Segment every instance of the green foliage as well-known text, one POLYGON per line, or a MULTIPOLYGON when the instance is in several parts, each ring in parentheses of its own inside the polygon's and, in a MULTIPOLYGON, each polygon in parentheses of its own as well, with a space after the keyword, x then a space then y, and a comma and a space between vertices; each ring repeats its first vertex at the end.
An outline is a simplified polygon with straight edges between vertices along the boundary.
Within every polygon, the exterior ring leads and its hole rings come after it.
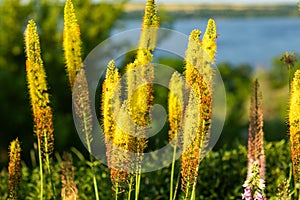
POLYGON ((253 72, 253 68, 247 65, 243 65, 232 67, 228 64, 223 64, 217 66, 224 82, 226 92, 227 104, 227 115, 222 134, 220 140, 223 144, 227 144, 230 146, 234 142, 233 138, 242 138, 246 139, 246 136, 248 124, 248 115, 246 115, 248 108, 248 100, 251 93, 252 76, 253 72), (243 133, 243 135, 240 134, 243 133))
POLYGON ((286 142, 282 140, 283 141, 271 143, 266 143, 265 147, 266 163, 266 192, 267 196, 271 197, 276 200, 276 195, 278 191, 278 187, 284 180, 284 179, 289 177, 289 174, 291 166, 291 157, 289 148, 289 143, 286 142))
MULTIPOLYGON (((200 164, 198 182, 198 189, 196 195, 196 199, 200 200, 227 199, 240 199, 243 190, 242 185, 247 172, 247 152, 246 147, 242 145, 238 145, 234 150, 226 150, 223 148, 217 151, 210 152, 203 160, 200 164)), ((276 195, 278 191, 278 187, 285 178, 289 176, 290 166, 290 157, 289 144, 283 140, 279 142, 270 142, 265 144, 266 162, 266 196, 270 199, 276 199, 276 195)), ((143 174, 142 177, 140 196, 145 200, 160 199, 168 199, 169 193, 170 169, 167 167, 160 170, 143 174)), ((90 162, 83 160, 82 155, 78 156, 72 153, 74 160, 74 179, 78 188, 78 194, 80 199, 89 199, 93 198, 94 193, 92 181, 93 179, 93 174, 90 166, 90 162)), ((36 199, 39 189, 38 181, 39 177, 38 175, 39 171, 38 166, 32 169, 28 167, 23 162, 21 181, 19 192, 19 199, 36 199)), ((96 166, 96 180, 100 183, 99 192, 101 199, 112 199, 114 191, 110 189, 112 188, 109 175, 109 168, 99 163, 96 166)), ((7 180, 8 180, 6 168, 0 172, 0 199, 6 199, 8 190, 7 180)), ((61 174, 61 160, 52 164, 53 168, 53 175, 54 182, 56 188, 61 188, 60 176, 61 174)), ((45 187, 45 194, 51 194, 51 189, 50 184, 45 187)), ((179 168, 178 161, 175 168, 177 175, 179 168)), ((57 198, 60 198, 58 193, 57 198)))
POLYGON ((74 0, 74 5, 76 8, 76 13, 81 32, 83 44, 83 58, 97 45, 109 36, 110 32, 112 28, 115 24, 116 20, 120 18, 122 14, 123 6, 129 0, 113 0, 114 4, 110 4, 109 1, 101 1, 101 3, 95 4, 93 0, 84 0, 86 1, 78 0, 74 0))

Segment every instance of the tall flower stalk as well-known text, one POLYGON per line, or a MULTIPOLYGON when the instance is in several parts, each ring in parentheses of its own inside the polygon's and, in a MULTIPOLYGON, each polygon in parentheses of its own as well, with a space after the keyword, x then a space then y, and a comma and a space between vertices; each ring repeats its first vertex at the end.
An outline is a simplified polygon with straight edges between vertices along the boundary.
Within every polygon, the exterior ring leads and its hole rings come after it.
POLYGON ((153 99, 153 88, 152 84, 154 77, 154 68, 150 63, 153 57, 152 52, 155 47, 157 31, 159 26, 159 19, 156 14, 157 10, 154 0, 147 0, 139 44, 136 56, 134 61, 126 65, 126 86, 127 91, 121 103, 120 95, 121 85, 118 84, 119 78, 118 70, 115 67, 113 61, 109 63, 106 74, 106 78, 103 84, 102 95, 102 104, 103 124, 107 150, 108 163, 111 167, 111 176, 112 182, 116 191, 116 199, 119 191, 126 182, 129 184, 128 198, 130 200, 134 182, 135 182, 135 200, 139 198, 141 175, 141 166, 143 158, 143 152, 147 145, 147 140, 144 136, 146 135, 145 128, 149 125, 151 120, 150 111, 153 99), (134 176, 125 172, 126 171, 134 172, 134 176), (135 156, 130 158, 134 154, 135 156))
MULTIPOLYGON (((253 89, 251 97, 250 109, 250 113, 249 118, 250 120, 248 136, 248 155, 247 153, 248 161, 248 170, 250 170, 254 162, 257 162, 258 165, 260 170, 259 171, 260 177, 265 180, 265 164, 264 143, 263 122, 262 100, 262 94, 260 90, 260 86, 258 80, 255 80, 253 84, 253 89)), ((248 172, 249 176, 250 172, 248 172)))
POLYGON ((52 114, 49 97, 46 79, 46 75, 41 57, 41 53, 39 39, 35 22, 32 20, 30 20, 27 26, 25 33, 25 38, 26 54, 27 58, 26 63, 26 70, 29 93, 31 102, 34 120, 34 131, 37 137, 40 171, 40 180, 41 184, 40 193, 40 199, 43 199, 43 184, 44 180, 43 171, 43 164, 42 160, 44 160, 46 168, 48 172, 51 177, 51 181, 53 192, 53 196, 55 199, 55 190, 54 185, 52 180, 50 164, 50 157, 53 152, 54 146, 53 125, 52 118, 52 114))
POLYGON ((150 116, 149 112, 152 105, 153 97, 153 86, 149 83, 152 83, 154 78, 154 70, 153 65, 150 64, 153 58, 151 51, 153 51, 156 43, 157 31, 159 27, 159 19, 157 15, 157 9, 154 0, 148 0, 146 4, 139 44, 139 49, 138 47, 136 58, 133 63, 128 64, 126 68, 127 72, 127 99, 128 97, 129 110, 128 110, 132 120, 135 124, 133 129, 134 133, 137 137, 133 138, 134 142, 132 147, 134 147, 133 151, 137 154, 135 162, 136 163, 135 182, 135 199, 137 200, 139 195, 141 176, 141 165, 143 157, 143 152, 147 145, 147 140, 142 136, 145 135, 144 129, 150 122, 150 116))
POLYGON ((262 94, 260 90, 260 86, 257 79, 253 84, 253 88, 251 98, 249 119, 250 119, 249 129, 248 136, 248 167, 247 178, 243 186, 245 187, 244 193, 241 198, 248 200, 257 199, 266 199, 264 192, 265 184, 264 186, 265 178, 265 164, 264 143, 263 122, 262 99, 262 94))
POLYGON ((293 167, 293 171, 294 179, 295 183, 300 183, 300 115, 299 117, 300 109, 300 70, 297 70, 295 73, 291 84, 290 99, 289 117, 290 135, 291 150, 293 167))
MULTIPOLYGON (((158 27, 159 27, 159 19, 157 16, 157 10, 154 0, 148 0, 146 5, 139 44, 136 57, 133 63, 129 63, 126 68, 127 72, 127 89, 128 93, 127 95, 129 104, 130 114, 133 121, 139 126, 144 126, 149 124, 150 120, 149 111, 152 105, 153 95, 152 97, 153 89, 151 84, 154 77, 154 71, 153 67, 150 63, 153 58, 151 51, 153 51, 155 47, 158 27)), ((143 152, 142 146, 141 149, 137 150, 143 152)))
POLYGON ((14 140, 13 140, 10 145, 9 148, 9 164, 8 168, 9 190, 9 195, 8 199, 10 200, 14 200, 18 199, 18 189, 20 181, 21 163, 21 153, 20 155, 21 149, 20 144, 18 138, 14 140))
POLYGON ((199 165, 206 146, 206 142, 209 138, 212 113, 212 78, 213 72, 210 64, 213 63, 216 51, 216 26, 214 20, 210 19, 208 22, 206 30, 201 42, 200 38, 201 32, 198 30, 193 30, 190 35, 188 47, 186 53, 185 75, 187 84, 187 88, 189 92, 188 97, 188 101, 184 112, 183 129, 183 150, 184 150, 181 161, 181 185, 185 195, 185 199, 195 199, 195 195, 198 172, 199 165))
POLYGON ((291 90, 291 83, 293 79, 294 71, 295 73, 294 67, 296 60, 295 54, 292 52, 286 52, 281 58, 282 63, 287 67, 288 71, 288 76, 289 90, 291 90))
POLYGON ((129 178, 128 172, 126 170, 127 165, 131 162, 128 156, 130 139, 128 134, 122 131, 120 127, 118 127, 118 121, 128 121, 128 119, 124 119, 122 114, 124 111, 120 113, 120 117, 118 114, 120 109, 124 110, 124 107, 120 108, 121 104, 120 95, 121 86, 119 82, 120 80, 120 76, 118 71, 113 60, 108 65, 106 72, 106 76, 102 86, 102 104, 103 126, 105 137, 106 148, 106 152, 108 163, 109 168, 110 166, 111 181, 113 185, 115 192, 115 199, 118 199, 118 194, 122 192, 125 186, 128 182, 129 178))
POLYGON ((180 144, 179 142, 180 138, 180 133, 182 124, 184 107, 184 94, 185 96, 184 88, 185 84, 182 76, 177 72, 175 72, 172 76, 169 85, 170 91, 168 99, 168 116, 170 125, 169 136, 169 140, 170 142, 173 146, 173 153, 171 169, 170 186, 170 194, 169 199, 172 200, 176 198, 176 195, 173 188, 174 184, 175 163, 176 159, 176 151, 180 144))
POLYGON ((66 63, 66 70, 68 75, 71 88, 72 89, 74 85, 76 74, 80 69, 82 66, 81 49, 80 28, 77 22, 77 19, 75 14, 75 10, 73 5, 72 0, 66 0, 65 6, 64 9, 64 21, 63 40, 63 44, 64 52, 66 63))
MULTIPOLYGON (((91 145, 92 139, 91 134, 93 126, 93 120, 92 118, 90 101, 88 89, 88 85, 86 77, 85 70, 82 63, 81 52, 81 47, 80 30, 75 13, 75 9, 71 0, 67 0, 65 4, 64 11, 64 21, 63 42, 64 52, 66 63, 66 69, 69 79, 71 90, 72 88, 73 100, 74 108, 80 122, 79 126, 85 135, 85 140, 89 153, 91 153, 91 145), (76 79, 76 87, 74 87, 75 83, 76 79)), ((90 155, 90 159, 92 163, 91 168, 93 175, 93 181, 96 200, 100 199, 99 198, 98 186, 96 178, 96 174, 94 164, 94 158, 90 155)))

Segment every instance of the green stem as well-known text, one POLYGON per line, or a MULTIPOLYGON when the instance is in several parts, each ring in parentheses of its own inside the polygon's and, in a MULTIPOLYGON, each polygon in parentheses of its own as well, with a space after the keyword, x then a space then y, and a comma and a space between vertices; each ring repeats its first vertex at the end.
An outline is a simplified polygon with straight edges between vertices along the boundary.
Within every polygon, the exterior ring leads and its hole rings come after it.
POLYGON ((190 184, 188 181, 186 188, 184 200, 187 200, 189 195, 189 190, 190 184))
POLYGON ((95 192, 96 200, 99 200, 98 188, 97 184, 96 175, 95 177, 94 167, 92 167, 93 177, 94 188, 95 192))
POLYGON ((191 199, 190 197, 191 200, 195 200, 195 193, 194 186, 191 194, 191 199))
POLYGON ((50 180, 52 188, 53 194, 53 199, 56 200, 56 191, 53 179, 51 167, 49 165, 48 167, 48 173, 50 176, 50 180))
POLYGON ((135 195, 135 200, 138 200, 139 192, 140 188, 141 174, 141 169, 139 168, 136 173, 136 180, 135 195))
POLYGON ((44 137, 44 141, 46 145, 45 146, 45 152, 46 152, 45 154, 46 166, 48 173, 48 174, 50 177, 50 181, 52 189, 53 195, 53 200, 56 200, 56 192, 53 179, 51 171, 50 162, 50 160, 48 150, 48 142, 46 137, 44 137))
MULTIPOLYGON (((92 164, 91 163, 91 168, 93 176, 93 182, 94 188, 96 199, 97 200, 99 200, 99 196, 97 183, 95 169, 94 164, 94 160, 92 156, 90 154, 90 160, 92 164)), ((88 141, 89 146, 88 144, 89 152, 91 152, 90 150, 90 148, 91 150, 90 145, 88 141)))
MULTIPOLYGON (((86 138, 88 150, 90 154, 90 159, 91 163, 92 163, 90 167, 91 167, 92 172, 93 176, 93 181, 94 189, 96 200, 99 200, 98 188, 97 183, 95 171, 94 164, 94 160, 91 154, 91 148, 90 143, 88 139, 89 138, 86 138)), ((88 137, 88 134, 86 134, 86 137, 88 137)))
POLYGON ((43 165, 42 161, 41 148, 41 142, 39 137, 37 134, 38 148, 38 154, 39 160, 40 176, 40 200, 43 200, 43 178, 44 180, 43 175, 43 165))
POLYGON ((173 198, 173 189, 174 173, 175 166, 176 156, 176 148, 177 148, 176 144, 174 145, 173 154, 172 162, 171 171, 170 186, 170 195, 169 199, 172 200, 173 198))
POLYGON ((288 182, 288 184, 289 186, 292 180, 293 168, 294 167, 290 166, 289 177, 288 182))
POLYGON ((116 184, 115 187, 115 200, 118 200, 118 184, 116 184))
POLYGON ((90 160, 92 164, 91 163, 91 168, 93 176, 93 181, 94 189, 96 200, 99 200, 99 196, 97 183, 95 171, 94 164, 94 160, 91 154, 91 146, 90 142, 89 135, 86 130, 88 130, 88 126, 87 123, 89 123, 84 120, 88 118, 87 117, 85 113, 83 113, 84 125, 85 134, 85 138, 87 145, 88 151, 90 155, 90 160))
POLYGON ((129 185, 128 198, 126 199, 131 200, 131 196, 133 181, 133 176, 131 176, 129 185))
MULTIPOLYGON (((196 187, 197 181, 197 176, 195 174, 194 179, 194 180, 191 196, 191 200, 195 200, 196 187)), ((199 165, 198 163, 196 170, 197 173, 199 169, 199 165)))
POLYGON ((174 190, 173 200, 176 200, 177 191, 179 186, 180 177, 180 173, 178 173, 176 184, 175 191, 174 190))

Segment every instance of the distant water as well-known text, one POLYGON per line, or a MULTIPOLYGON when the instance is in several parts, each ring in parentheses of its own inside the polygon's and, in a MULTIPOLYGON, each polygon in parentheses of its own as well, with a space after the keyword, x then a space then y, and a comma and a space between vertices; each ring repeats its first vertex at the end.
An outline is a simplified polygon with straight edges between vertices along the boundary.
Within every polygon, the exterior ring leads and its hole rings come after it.
MULTIPOLYGON (((287 51, 291 52, 300 53, 300 18, 282 17, 278 18, 273 17, 267 18, 239 18, 215 19, 217 26, 218 32, 220 35, 217 40, 218 44, 217 63, 228 62, 235 65, 242 64, 249 64, 253 66, 262 66, 268 68, 272 63, 273 58, 278 56, 287 51)), ((183 33, 187 35, 194 29, 200 29, 203 33, 206 27, 207 19, 177 19, 174 23, 172 29, 183 33)), ((126 30, 141 27, 141 20, 127 20, 125 21, 118 21, 120 26, 112 31, 112 34, 126 30)))

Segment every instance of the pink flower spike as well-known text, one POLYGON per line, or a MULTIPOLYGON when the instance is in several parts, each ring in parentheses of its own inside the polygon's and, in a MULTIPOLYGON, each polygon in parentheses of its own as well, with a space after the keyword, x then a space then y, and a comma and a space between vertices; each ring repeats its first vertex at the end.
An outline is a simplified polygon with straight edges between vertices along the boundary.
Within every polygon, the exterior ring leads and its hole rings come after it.
POLYGON ((264 196, 259 192, 256 192, 255 197, 254 195, 254 200, 265 200, 264 196))
POLYGON ((242 199, 249 200, 251 200, 251 193, 250 195, 248 194, 242 194, 242 199))
POLYGON ((251 186, 247 186, 244 190, 246 192, 251 192, 252 187, 251 186))
POLYGON ((251 187, 249 186, 244 189, 244 194, 242 194, 242 199, 249 200, 251 200, 252 195, 251 194, 251 187))

